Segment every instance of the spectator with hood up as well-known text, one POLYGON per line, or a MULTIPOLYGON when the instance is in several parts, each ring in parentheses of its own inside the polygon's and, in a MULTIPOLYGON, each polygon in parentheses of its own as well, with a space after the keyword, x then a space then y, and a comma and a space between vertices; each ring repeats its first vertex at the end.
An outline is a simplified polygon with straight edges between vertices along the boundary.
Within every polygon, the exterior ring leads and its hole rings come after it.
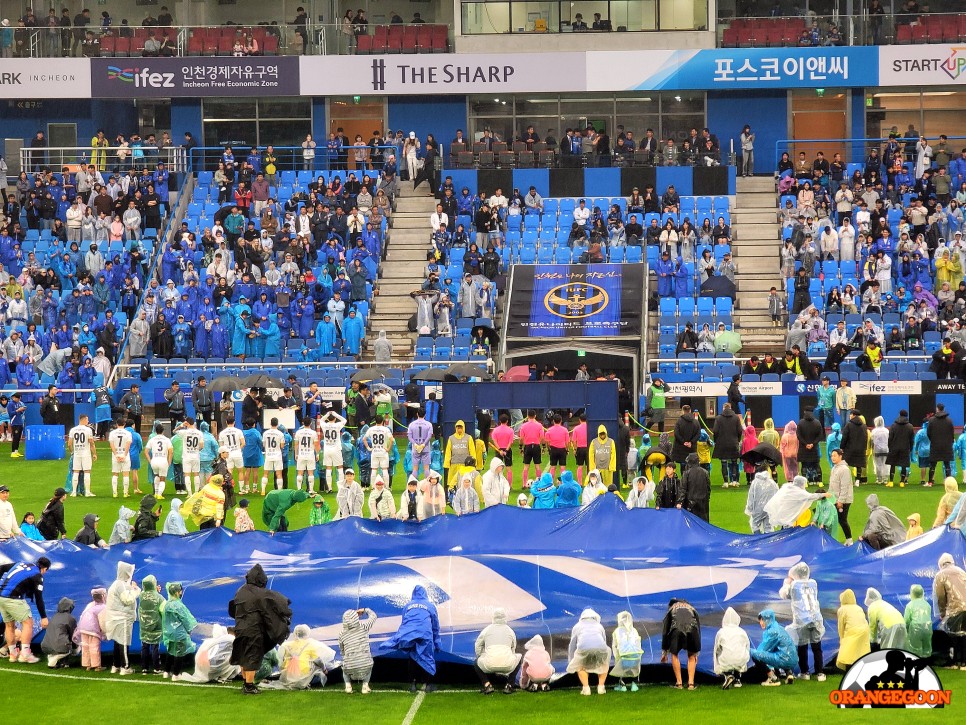
POLYGON ((439 631, 439 622, 436 606, 430 599, 424 586, 418 585, 414 587, 411 601, 404 607, 399 628, 382 646, 382 652, 401 652, 408 656, 410 692, 415 693, 419 682, 425 683, 426 692, 431 692, 435 690, 432 680, 436 673, 436 659, 435 654, 441 647, 439 631))
POLYGON ((255 675, 266 653, 285 640, 289 633, 292 613, 289 600, 279 593, 267 588, 268 579, 260 564, 255 564, 246 575, 246 582, 238 590, 228 606, 228 614, 235 619, 235 640, 232 651, 231 664, 241 666, 244 683, 243 694, 256 694, 260 692, 255 683, 255 675))

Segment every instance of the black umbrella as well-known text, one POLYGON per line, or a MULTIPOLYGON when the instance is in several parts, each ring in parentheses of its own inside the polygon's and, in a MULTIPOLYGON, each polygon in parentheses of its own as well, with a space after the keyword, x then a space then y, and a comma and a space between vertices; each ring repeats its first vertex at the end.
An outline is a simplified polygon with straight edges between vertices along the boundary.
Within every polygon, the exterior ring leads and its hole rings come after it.
POLYGON ((700 297, 729 297, 734 300, 736 296, 736 286, 729 278, 722 276, 714 276, 709 278, 702 283, 700 289, 700 297))
POLYGON ((741 455, 741 459, 753 465, 757 465, 765 460, 774 465, 779 465, 782 463, 780 451, 772 445, 767 443, 760 443, 752 449, 741 455))
POLYGON ((499 341, 499 335, 495 329, 488 326, 479 325, 472 328, 471 335, 471 339, 475 342, 478 338, 478 331, 483 331, 483 338, 490 347, 497 345, 499 341))
POLYGON ((371 367, 369 368, 361 369, 355 373, 350 378, 350 382, 360 382, 360 383, 392 377, 394 375, 389 370, 379 367, 371 367))
POLYGON ((469 363, 455 363, 447 368, 445 372, 451 375, 459 377, 484 377, 487 373, 486 367, 469 363))
POLYGON ((239 390, 244 387, 240 379, 233 376, 224 375, 214 379, 208 387, 213 392, 230 392, 239 390))
POLYGON ((413 375, 412 380, 416 381, 433 382, 458 382, 458 377, 442 369, 436 368, 428 368, 413 375))
POLYGON ((242 387, 266 389, 269 388, 284 388, 285 384, 281 379, 262 373, 257 373, 245 378, 242 382, 242 387))

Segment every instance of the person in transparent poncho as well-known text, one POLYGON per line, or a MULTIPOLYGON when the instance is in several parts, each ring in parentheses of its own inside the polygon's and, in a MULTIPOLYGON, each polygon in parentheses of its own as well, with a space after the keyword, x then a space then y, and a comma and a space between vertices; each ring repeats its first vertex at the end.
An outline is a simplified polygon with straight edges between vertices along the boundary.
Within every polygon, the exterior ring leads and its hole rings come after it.
POLYGON ((796 644, 800 671, 799 677, 806 680, 810 679, 808 668, 808 651, 811 647, 814 668, 813 674, 818 681, 825 681, 826 677, 823 671, 824 662, 821 641, 825 628, 818 597, 818 586, 815 580, 811 578, 809 566, 802 561, 790 568, 788 574, 779 592, 780 598, 791 600, 792 623, 786 626, 786 630, 796 644))

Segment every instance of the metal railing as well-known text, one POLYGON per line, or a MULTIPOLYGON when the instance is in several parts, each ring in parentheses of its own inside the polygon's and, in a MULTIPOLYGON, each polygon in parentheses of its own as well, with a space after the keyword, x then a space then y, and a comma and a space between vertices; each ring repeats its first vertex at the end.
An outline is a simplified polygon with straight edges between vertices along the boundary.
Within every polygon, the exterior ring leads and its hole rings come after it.
MULTIPOLYGON (((478 365, 486 369, 488 374, 492 374, 495 369, 495 361, 491 358, 478 362, 462 360, 435 360, 428 362, 409 360, 404 361, 398 360, 387 363, 368 361, 335 362, 296 361, 264 362, 260 359, 249 362, 229 362, 213 364, 209 362, 199 363, 188 363, 154 362, 160 358, 155 358, 151 360, 152 370, 176 371, 187 372, 193 370, 202 372, 215 367, 227 370, 236 369, 241 377, 250 375, 249 368, 255 367, 269 375, 274 370, 290 371, 294 369, 298 370, 313 371, 336 370, 343 371, 348 369, 361 370, 372 367, 404 372, 413 368, 443 368, 453 365, 478 365)), ((112 380, 114 373, 122 369, 129 372, 138 370, 141 364, 130 362, 119 362, 112 372, 112 380)))
MULTIPOLYGON (((398 169, 406 162, 401 159, 400 148, 393 145, 376 146, 382 161, 374 168, 372 147, 341 146, 337 151, 326 148, 326 139, 317 139, 312 158, 305 158, 305 149, 300 145, 272 147, 277 171, 341 172, 343 182, 348 173, 355 173, 360 180, 363 173, 378 174, 383 169, 383 163, 390 153, 396 156, 398 169), (363 152, 365 160, 361 163, 356 161, 356 155, 363 152)), ((255 146, 250 140, 230 139, 217 146, 194 147, 187 152, 185 162, 188 171, 196 173, 202 171, 216 171, 227 146, 232 149, 237 178, 237 171, 255 146)), ((266 152, 266 144, 261 144, 257 146, 263 158, 266 152)))
MULTIPOLYGON (((49 29, 44 27, 22 29, 26 35, 21 50, 15 52, 15 57, 164 57, 274 55, 345 55, 368 52, 375 38, 392 33, 394 44, 392 49, 372 49, 372 52, 440 52, 425 39, 428 28, 448 27, 448 23, 395 24, 391 25, 368 23, 364 26, 345 27, 340 23, 317 23, 307 19, 305 25, 282 21, 265 21, 249 25, 240 24, 171 26, 117 24, 107 28, 93 25, 78 27, 49 29), (416 36, 412 44, 395 43, 395 37, 402 32, 394 28, 406 28, 406 34, 416 36), (145 43, 151 37, 160 44, 156 52, 152 42, 148 54, 144 51, 145 43), (367 38, 360 43, 361 35, 367 38)), ((452 49, 452 38, 446 32, 446 49, 452 49)))
POLYGON ((860 14, 852 15, 835 13, 828 15, 745 17, 722 17, 717 20, 718 47, 803 47, 943 43, 958 43, 966 40, 966 26, 961 19, 963 13, 903 13, 870 15, 864 7, 860 14))
POLYGON ((33 173, 45 168, 57 171, 67 168, 72 174, 92 162, 101 173, 124 174, 131 170, 155 169, 157 163, 163 161, 171 173, 183 173, 188 170, 187 149, 177 146, 161 148, 154 146, 123 147, 127 153, 122 157, 118 156, 119 148, 114 141, 111 146, 105 147, 80 146, 64 147, 45 147, 37 148, 25 146, 20 149, 19 159, 20 170, 9 170, 15 175, 21 171, 33 173))
MULTIPOLYGON (((717 366, 728 364, 742 366, 750 360, 751 354, 747 355, 719 356, 716 352, 714 357, 663 358, 650 359, 645 369, 648 375, 653 375, 660 372, 659 367, 663 364, 675 364, 675 373, 681 372, 680 365, 688 366, 687 372, 691 373, 691 367, 697 365, 699 369, 692 373, 699 378, 703 375, 699 368, 705 366, 717 366)), ((900 362, 904 363, 927 362, 931 360, 931 356, 923 353, 917 354, 893 351, 884 353, 882 363, 893 363, 900 362)), ((782 352, 774 354, 776 361, 780 360, 782 352)), ((845 362, 849 362, 855 359, 850 356, 845 362)), ((861 351, 852 351, 857 354, 861 351)), ((763 356, 758 355, 759 359, 763 356)))

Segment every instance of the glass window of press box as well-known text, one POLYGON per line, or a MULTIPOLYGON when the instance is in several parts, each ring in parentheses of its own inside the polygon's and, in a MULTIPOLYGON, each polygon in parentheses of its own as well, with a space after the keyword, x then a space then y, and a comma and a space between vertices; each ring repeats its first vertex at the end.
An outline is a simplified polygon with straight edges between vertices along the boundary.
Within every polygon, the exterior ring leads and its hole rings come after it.
POLYGON ((542 140, 549 134, 558 141, 567 128, 584 128, 591 125, 615 138, 621 127, 626 131, 632 131, 635 139, 641 139, 649 128, 657 138, 664 139, 671 137, 680 142, 687 138, 692 128, 701 129, 705 126, 705 94, 701 92, 655 92, 630 96, 615 94, 583 94, 573 97, 546 94, 535 97, 507 96, 471 96, 469 100, 469 126, 474 138, 480 138, 485 128, 490 128, 499 139, 508 140, 519 138, 531 124, 542 140))
POLYGON ((709 27, 708 14, 708 0, 659 0, 533 1, 514 0, 477 2, 466 0, 461 4, 462 35, 522 33, 541 33, 705 30, 709 27))
POLYGON ((223 146, 227 144, 244 146, 272 144, 279 147, 299 145, 312 130, 312 118, 311 99, 298 97, 281 97, 277 98, 216 98, 203 100, 204 146, 223 146))
POLYGON ((923 90, 908 88, 894 88, 884 87, 866 91, 865 101, 866 111, 866 135, 870 138, 887 138, 892 131, 903 135, 911 125, 932 142, 941 134, 945 134, 951 141, 951 145, 958 151, 966 146, 966 114, 962 113, 966 105, 966 91, 941 88, 923 90), (960 138, 952 142, 955 136, 960 138))

